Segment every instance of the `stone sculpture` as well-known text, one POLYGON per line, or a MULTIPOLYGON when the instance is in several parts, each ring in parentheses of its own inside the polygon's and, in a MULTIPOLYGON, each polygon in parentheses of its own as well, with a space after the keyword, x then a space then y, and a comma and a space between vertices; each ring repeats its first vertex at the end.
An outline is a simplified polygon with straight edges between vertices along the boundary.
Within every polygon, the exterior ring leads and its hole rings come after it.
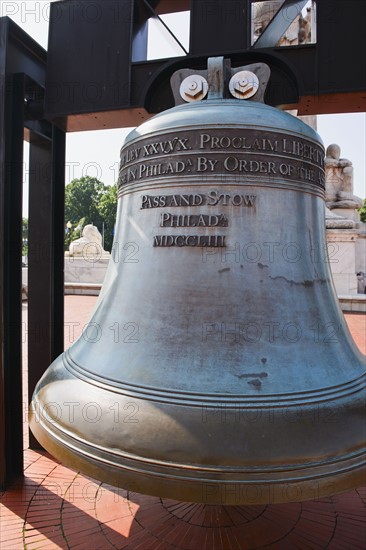
POLYGON ((336 144, 330 144, 326 150, 325 165, 326 195, 326 206, 331 210, 335 208, 356 209, 360 208, 363 203, 362 199, 353 194, 353 169, 352 162, 347 159, 340 158, 341 148, 336 144))
POLYGON ((91 224, 87 224, 83 229, 81 238, 77 239, 70 244, 69 249, 69 256, 80 257, 84 258, 86 260, 96 260, 104 257, 109 257, 109 253, 103 249, 102 242, 102 237, 97 227, 91 224))
POLYGON ((356 225, 354 221, 350 219, 338 215, 331 211, 329 208, 325 207, 325 211, 326 227, 328 229, 353 229, 356 225))

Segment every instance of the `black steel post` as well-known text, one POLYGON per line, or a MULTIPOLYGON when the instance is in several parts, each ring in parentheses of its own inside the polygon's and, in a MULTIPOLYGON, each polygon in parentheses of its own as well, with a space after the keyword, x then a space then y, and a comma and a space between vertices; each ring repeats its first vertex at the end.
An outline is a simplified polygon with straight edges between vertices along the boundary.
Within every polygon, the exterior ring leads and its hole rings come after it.
POLYGON ((51 300, 52 298, 51 312, 53 332, 51 354, 53 359, 63 352, 64 348, 64 236, 65 227, 64 223, 65 201, 65 171, 66 137, 65 133, 53 125, 52 132, 52 165, 53 169, 52 176, 52 230, 53 238, 51 271, 52 289, 51 300))
POLYGON ((0 306, 1 324, 0 387, 0 486, 5 487, 14 477, 23 473, 23 417, 22 394, 22 305, 21 277, 22 273, 22 204, 23 158, 24 106, 24 74, 16 74, 3 79, 1 103, 1 121, 0 156, 1 163, 0 176, 0 253, 2 260, 0 270, 0 306))
MULTIPOLYGON (((64 222, 64 185, 65 133, 53 126, 51 140, 31 133, 30 147, 29 194, 29 262, 28 281, 29 285, 28 304, 28 389, 30 399, 38 381, 53 359, 63 351, 63 304, 64 271, 63 258, 64 222)), ((36 448, 40 446, 30 433, 30 448, 36 448)))

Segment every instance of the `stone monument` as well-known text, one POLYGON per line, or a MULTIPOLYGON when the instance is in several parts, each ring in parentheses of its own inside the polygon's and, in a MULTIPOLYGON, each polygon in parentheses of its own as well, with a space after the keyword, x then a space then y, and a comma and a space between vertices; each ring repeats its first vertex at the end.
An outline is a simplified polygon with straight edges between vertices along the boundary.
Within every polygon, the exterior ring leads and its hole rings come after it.
POLYGON ((355 227, 356 223, 352 220, 336 214, 332 211, 326 206, 325 208, 326 222, 326 229, 351 229, 355 227))
POLYGON ((353 194, 353 166, 350 160, 342 158, 340 147, 336 144, 330 144, 326 150, 325 165, 326 194, 325 198, 326 208, 326 223, 329 260, 334 282, 338 295, 343 301, 347 298, 347 304, 343 309, 354 309, 352 304, 356 299, 358 294, 364 294, 364 288, 359 274, 366 272, 366 255, 365 224, 361 223, 357 209, 362 206, 363 200, 353 194))
POLYGON ((88 224, 83 228, 82 237, 71 242, 69 249, 69 256, 81 257, 87 260, 97 260, 103 257, 107 257, 109 259, 110 254, 103 249, 102 240, 102 236, 97 227, 91 224, 88 224))
MULTIPOLYGON (((363 200, 353 194, 353 169, 352 162, 347 159, 340 158, 341 148, 336 144, 330 144, 326 150, 325 165, 326 189, 326 205, 330 210, 335 209, 344 209, 353 211, 363 206, 363 200)), ((351 219, 355 219, 353 212, 351 219)))
POLYGON ((110 257, 110 253, 104 250, 102 242, 102 236, 96 226, 89 224, 83 228, 81 237, 70 243, 69 252, 65 252, 65 294, 98 294, 105 275, 110 257))

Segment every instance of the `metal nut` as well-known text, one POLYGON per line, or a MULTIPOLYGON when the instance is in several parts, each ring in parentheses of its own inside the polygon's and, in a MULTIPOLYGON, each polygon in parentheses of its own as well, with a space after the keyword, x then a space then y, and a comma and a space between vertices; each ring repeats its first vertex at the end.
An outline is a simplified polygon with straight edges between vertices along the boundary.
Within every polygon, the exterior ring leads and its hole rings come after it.
POLYGON ((259 87, 259 81, 256 75, 249 71, 241 71, 232 76, 229 85, 230 93, 235 97, 239 99, 248 99, 256 94, 259 87))
POLYGON ((208 91, 208 84, 205 78, 199 75, 191 75, 183 80, 180 87, 180 94, 183 99, 187 102, 198 101, 204 98, 208 91))

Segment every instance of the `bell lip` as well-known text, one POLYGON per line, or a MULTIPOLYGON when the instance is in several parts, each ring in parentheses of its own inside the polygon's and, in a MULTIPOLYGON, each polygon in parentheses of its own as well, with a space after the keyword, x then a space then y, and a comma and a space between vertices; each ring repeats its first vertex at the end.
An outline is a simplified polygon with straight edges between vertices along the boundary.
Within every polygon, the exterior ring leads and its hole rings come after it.
POLYGON ((225 123, 225 129, 230 127, 243 129, 244 124, 246 129, 252 128, 257 129, 281 131, 296 135, 313 141, 324 148, 324 144, 319 134, 311 127, 300 119, 278 108, 250 100, 219 99, 194 102, 176 106, 157 114, 145 121, 138 127, 132 130, 125 138, 122 149, 133 142, 155 134, 159 135, 177 130, 198 128, 202 130, 202 123, 208 128, 216 128, 225 123), (214 116, 212 110, 216 110, 214 116))
POLYGON ((35 437, 48 452, 68 467, 117 487, 148 495, 197 503, 227 505, 272 504, 312 500, 348 491, 364 484, 366 476, 366 449, 330 460, 293 466, 289 465, 276 469, 272 467, 267 469, 267 477, 265 471, 254 468, 243 471, 243 477, 238 479, 238 470, 231 471, 235 477, 229 476, 227 470, 217 470, 213 476, 209 468, 198 468, 194 465, 180 465, 167 462, 158 464, 159 470, 154 471, 151 462, 144 458, 136 457, 132 460, 115 462, 110 458, 102 458, 94 453, 95 446, 89 445, 89 449, 78 448, 65 431, 60 435, 50 429, 31 409, 30 416, 30 427, 35 437), (253 502, 253 490, 256 490, 256 498, 253 502))
POLYGON ((136 385, 119 382, 105 375, 99 376, 78 364, 72 357, 69 349, 62 354, 63 367, 73 376, 85 382, 106 390, 113 388, 113 392, 124 396, 182 406, 201 406, 210 407, 217 408, 218 404, 234 406, 238 405, 250 408, 259 408, 263 409, 270 408, 292 407, 311 405, 328 402, 349 396, 366 389, 366 370, 357 377, 332 386, 316 388, 305 391, 254 395, 219 393, 205 394, 197 392, 190 392, 181 390, 163 389, 140 384, 136 385))

